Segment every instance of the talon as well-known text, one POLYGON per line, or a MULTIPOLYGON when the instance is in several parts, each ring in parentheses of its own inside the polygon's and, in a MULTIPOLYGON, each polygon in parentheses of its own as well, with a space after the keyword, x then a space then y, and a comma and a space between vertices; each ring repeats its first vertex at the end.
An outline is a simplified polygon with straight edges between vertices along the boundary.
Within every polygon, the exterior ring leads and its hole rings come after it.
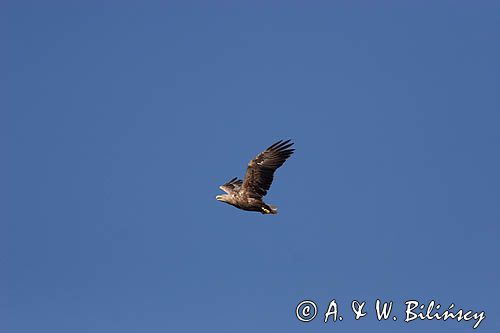
POLYGON ((266 209, 268 208, 262 207, 263 212, 267 214, 270 214, 271 213, 270 210, 266 209))

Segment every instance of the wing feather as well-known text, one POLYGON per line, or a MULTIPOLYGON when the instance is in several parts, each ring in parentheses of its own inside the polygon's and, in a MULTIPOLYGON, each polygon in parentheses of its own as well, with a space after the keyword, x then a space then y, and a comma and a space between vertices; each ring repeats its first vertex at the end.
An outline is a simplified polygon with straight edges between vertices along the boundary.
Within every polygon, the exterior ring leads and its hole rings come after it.
POLYGON ((285 141, 281 140, 272 145, 262 152, 249 162, 244 180, 241 186, 241 191, 246 193, 246 195, 259 199, 266 195, 272 183, 276 169, 282 166, 287 159, 292 155, 295 149, 291 148, 293 144, 288 140, 285 141))
POLYGON ((219 187, 222 190, 228 194, 235 191, 239 191, 243 182, 242 180, 236 177, 232 179, 219 187))

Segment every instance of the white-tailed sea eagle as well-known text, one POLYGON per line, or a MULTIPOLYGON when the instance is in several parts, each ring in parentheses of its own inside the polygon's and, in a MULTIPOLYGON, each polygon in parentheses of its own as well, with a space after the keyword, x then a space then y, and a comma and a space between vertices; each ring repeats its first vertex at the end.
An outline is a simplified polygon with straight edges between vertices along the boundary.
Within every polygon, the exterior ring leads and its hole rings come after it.
POLYGON ((228 194, 217 195, 216 199, 234 206, 243 210, 260 212, 263 214, 277 214, 277 207, 265 203, 263 199, 272 184, 274 173, 293 153, 294 149, 290 148, 293 144, 289 140, 285 141, 281 140, 272 145, 249 162, 244 180, 234 178, 219 187, 222 190, 228 194))

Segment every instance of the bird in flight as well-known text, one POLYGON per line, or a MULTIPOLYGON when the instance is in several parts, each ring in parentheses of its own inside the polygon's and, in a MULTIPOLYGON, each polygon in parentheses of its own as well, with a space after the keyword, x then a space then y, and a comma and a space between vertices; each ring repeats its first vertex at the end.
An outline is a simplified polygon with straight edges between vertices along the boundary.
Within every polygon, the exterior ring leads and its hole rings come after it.
POLYGON ((267 193, 272 183, 275 171, 292 155, 295 149, 289 148, 294 144, 287 140, 285 141, 281 140, 272 145, 249 162, 244 180, 234 178, 219 187, 222 190, 228 194, 217 195, 216 199, 236 207, 243 210, 260 212, 263 214, 277 214, 278 211, 276 206, 266 204, 262 199, 267 193))

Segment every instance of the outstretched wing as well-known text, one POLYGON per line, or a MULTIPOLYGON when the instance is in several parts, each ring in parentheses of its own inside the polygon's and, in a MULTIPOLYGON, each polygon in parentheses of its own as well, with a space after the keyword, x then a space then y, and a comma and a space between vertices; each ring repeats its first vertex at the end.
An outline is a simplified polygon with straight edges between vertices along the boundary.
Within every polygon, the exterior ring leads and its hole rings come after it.
POLYGON ((246 195, 259 199, 266 195, 273 181, 274 172, 293 154, 294 149, 290 148, 293 144, 290 140, 284 141, 280 140, 272 145, 249 162, 245 177, 241 189, 246 195))
POLYGON ((219 188, 228 194, 235 191, 239 191, 243 181, 235 177, 226 183, 220 186, 219 188))

